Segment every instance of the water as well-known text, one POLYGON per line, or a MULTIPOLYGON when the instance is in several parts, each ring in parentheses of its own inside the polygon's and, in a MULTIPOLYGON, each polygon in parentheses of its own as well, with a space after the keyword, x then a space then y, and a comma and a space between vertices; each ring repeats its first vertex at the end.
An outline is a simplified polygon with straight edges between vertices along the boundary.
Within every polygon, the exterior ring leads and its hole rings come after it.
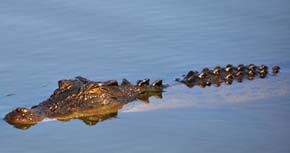
POLYGON ((85 0, 80 1, 58 0, 35 1, 31 0, 21 1, 12 0, 6 1, 2 0, 0 7, 0 113, 1 117, 16 107, 23 106, 28 107, 34 105, 47 98, 57 86, 57 80, 74 77, 80 75, 96 80, 120 79, 125 78, 134 81, 148 77, 153 79, 162 79, 168 83, 173 83, 173 79, 191 69, 199 70, 204 67, 218 65, 247 63, 280 65, 282 70, 278 77, 270 77, 264 80, 247 81, 242 84, 204 89, 197 88, 189 89, 181 85, 168 89, 164 94, 164 99, 151 99, 151 103, 146 105, 139 102, 132 103, 120 110, 117 118, 98 123, 96 126, 88 126, 78 120, 67 122, 51 121, 43 122, 24 131, 13 128, 4 121, 0 121, 0 152, 69 152, 169 152, 274 152, 290 152, 290 125, 288 121, 290 116, 289 76, 290 72, 290 4, 288 0, 251 1, 247 0, 239 1, 191 1, 187 0, 177 1, 155 1, 151 0, 141 1, 124 0, 101 1, 85 0))

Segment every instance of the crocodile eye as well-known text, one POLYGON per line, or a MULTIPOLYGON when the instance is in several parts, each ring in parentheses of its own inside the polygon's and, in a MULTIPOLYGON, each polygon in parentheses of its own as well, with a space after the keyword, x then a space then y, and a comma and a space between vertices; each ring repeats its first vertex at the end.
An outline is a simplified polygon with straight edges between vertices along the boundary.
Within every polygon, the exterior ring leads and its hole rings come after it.
POLYGON ((59 82, 58 80, 58 85, 60 89, 66 89, 71 87, 72 85, 73 87, 73 82, 69 80, 60 80, 59 82))

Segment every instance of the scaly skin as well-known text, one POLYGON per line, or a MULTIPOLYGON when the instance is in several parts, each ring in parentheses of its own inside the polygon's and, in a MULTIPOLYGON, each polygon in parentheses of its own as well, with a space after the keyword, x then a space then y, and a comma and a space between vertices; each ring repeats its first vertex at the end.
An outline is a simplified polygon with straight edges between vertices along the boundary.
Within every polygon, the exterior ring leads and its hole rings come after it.
MULTIPOLYGON (((137 99, 149 102, 149 96, 162 97, 162 92, 164 88, 168 87, 168 85, 163 85, 162 80, 158 80, 149 85, 149 79, 139 80, 136 85, 131 85, 128 81, 124 79, 120 86, 116 80, 111 80, 104 82, 94 82, 82 77, 77 77, 72 80, 60 80, 58 83, 59 86, 49 98, 37 105, 30 108, 22 108, 24 107, 17 108, 5 116, 4 120, 18 128, 25 129, 29 128, 32 125, 36 124, 46 118, 55 119, 65 121, 76 118, 82 120, 89 125, 93 125, 100 121, 117 116, 118 110, 122 108, 122 106, 137 99)), ((253 80, 257 74, 260 78, 265 78, 268 73, 268 67, 264 65, 258 67, 252 64, 246 66, 242 65, 235 67, 228 65, 224 68, 217 66, 212 70, 204 68, 201 73, 194 71, 190 71, 181 78, 177 78, 176 81, 180 82, 191 88, 195 86, 199 86, 203 88, 212 85, 219 87, 223 82, 227 84, 232 84, 234 80, 241 83, 243 79, 253 80)), ((273 74, 277 74, 279 71, 279 66, 275 66, 271 69, 273 74)))
MULTIPOLYGON (((226 67, 222 68, 218 66, 216 66, 213 70, 207 69, 209 68, 204 68, 200 73, 196 71, 190 71, 185 75, 183 75, 183 78, 176 78, 176 81, 184 84, 188 87, 191 88, 195 86, 199 86, 203 88, 207 86, 209 86, 213 85, 216 87, 218 87, 223 83, 230 85, 235 81, 236 81, 240 83, 245 79, 252 80, 256 77, 254 76, 259 76, 260 78, 264 78, 267 76, 268 72, 268 67, 264 64, 258 67, 253 64, 249 64, 248 66, 241 64, 236 67, 233 66, 229 64, 226 67)), ((280 68, 279 66, 274 66, 272 69, 272 74, 275 75, 279 72, 280 68)))
POLYGON ((19 128, 25 129, 41 121, 45 118, 56 119, 64 121, 74 118, 78 118, 89 124, 93 124, 91 120, 93 116, 95 121, 97 121, 110 116, 114 116, 120 108, 124 105, 139 98, 149 97, 158 93, 161 93, 164 87, 161 80, 158 80, 149 85, 149 80, 143 80, 136 85, 132 85, 125 79, 120 86, 116 80, 111 80, 104 82, 94 82, 81 77, 77 77, 73 80, 61 80, 57 83, 60 85, 48 99, 37 105, 30 108, 17 108, 6 115, 4 119, 9 123, 19 128))

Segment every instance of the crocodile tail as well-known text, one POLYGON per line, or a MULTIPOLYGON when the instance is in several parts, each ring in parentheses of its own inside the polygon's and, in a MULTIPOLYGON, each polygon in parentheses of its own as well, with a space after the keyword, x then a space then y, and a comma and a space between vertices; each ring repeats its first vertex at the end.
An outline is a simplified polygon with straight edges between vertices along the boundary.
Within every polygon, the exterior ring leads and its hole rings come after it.
MULTIPOLYGON (((203 88, 207 86, 214 85, 218 88, 222 83, 229 84, 229 85, 233 83, 233 81, 241 82, 246 79, 249 80, 253 80, 257 76, 260 78, 265 78, 269 74, 269 70, 267 66, 263 64, 259 66, 257 66, 253 64, 245 65, 241 64, 235 67, 230 64, 229 64, 225 66, 227 67, 222 67, 218 66, 214 67, 211 71, 209 68, 205 68, 200 72, 191 70, 181 78, 177 78, 176 81, 185 84, 186 86, 191 88, 195 86, 199 86, 203 88)), ((272 68, 272 74, 275 75, 279 72, 280 68, 279 66, 275 66, 273 67, 272 68)))

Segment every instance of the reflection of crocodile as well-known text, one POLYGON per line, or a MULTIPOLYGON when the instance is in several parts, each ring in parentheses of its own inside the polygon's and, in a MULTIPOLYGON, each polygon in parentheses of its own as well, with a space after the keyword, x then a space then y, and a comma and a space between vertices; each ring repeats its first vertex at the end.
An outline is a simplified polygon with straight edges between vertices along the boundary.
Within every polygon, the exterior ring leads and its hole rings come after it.
MULTIPOLYGON (((124 105, 134 100, 139 99, 148 102, 149 96, 162 97, 162 92, 164 88, 168 87, 168 85, 163 85, 162 80, 158 80, 149 85, 149 79, 139 80, 136 85, 131 85, 131 83, 124 79, 120 85, 116 80, 111 80, 104 82, 96 82, 88 80, 82 77, 77 77, 73 80, 61 80, 58 82, 59 86, 49 98, 43 102, 30 108, 17 108, 6 115, 4 119, 9 123, 15 126, 15 127, 25 129, 41 121, 45 118, 55 119, 65 121, 76 118, 82 120, 89 125, 93 125, 100 121, 114 117, 116 117, 119 109, 124 105)), ((189 87, 192 87, 197 85, 201 87, 209 86, 213 83, 217 88, 223 81, 227 84, 232 84, 233 81, 241 82, 244 78, 248 78, 249 80, 253 80, 256 74, 261 78, 265 78, 268 72, 268 66, 262 65, 257 68, 252 64, 247 66, 241 65, 234 67, 232 65, 228 65, 224 68, 216 67, 212 70, 205 68, 199 73, 196 71, 190 71, 180 79, 175 80, 182 83, 189 87)), ((272 73, 274 74, 278 73, 280 68, 277 66, 272 67, 272 73)))
POLYGON ((120 86, 116 80, 112 80, 104 82, 94 82, 81 77, 77 77, 73 80, 61 80, 58 82, 59 86, 49 98, 43 102, 30 108, 18 108, 7 114, 4 119, 8 122, 20 128, 26 128, 42 120, 47 117, 48 118, 56 119, 64 121, 74 118, 78 118, 90 125, 107 118, 113 117, 117 115, 117 111, 125 104, 133 100, 147 98, 152 95, 161 95, 162 89, 166 86, 162 85, 162 80, 158 80, 149 85, 149 79, 145 79, 137 83, 137 85, 131 85, 127 80, 123 80, 120 86))

